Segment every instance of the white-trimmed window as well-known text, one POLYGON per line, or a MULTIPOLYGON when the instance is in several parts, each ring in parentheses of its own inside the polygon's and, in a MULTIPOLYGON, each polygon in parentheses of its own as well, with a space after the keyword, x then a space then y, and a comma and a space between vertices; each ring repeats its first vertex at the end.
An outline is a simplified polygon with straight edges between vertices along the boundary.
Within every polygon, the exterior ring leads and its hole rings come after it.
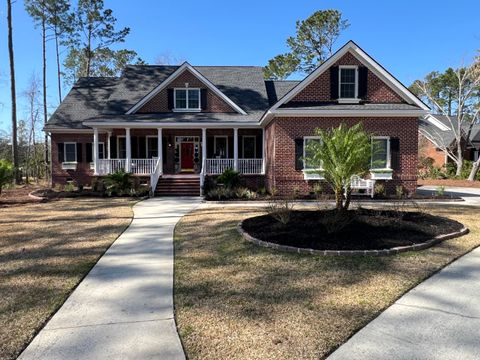
POLYGON ((245 159, 251 159, 256 158, 256 136, 254 135, 246 135, 242 137, 242 150, 243 148, 242 157, 245 159))
POLYGON ((339 100, 354 100, 358 99, 358 67, 351 65, 344 65, 339 67, 339 100))
POLYGON ((390 143, 390 137, 384 136, 376 136, 372 138, 372 151, 371 168, 372 170, 385 169, 391 169, 390 143))
POLYGON ((214 136, 214 157, 217 158, 228 158, 228 138, 229 137, 221 135, 223 136, 214 136))
POLYGON ((126 139, 125 135, 121 136, 118 136, 117 139, 117 158, 121 159, 125 159, 126 157, 126 139))
POLYGON ((174 88, 174 110, 201 110, 200 97, 200 89, 196 88, 174 88))
POLYGON ((158 156, 158 137, 156 136, 147 136, 146 139, 146 154, 148 159, 155 158, 159 157, 158 156))
POLYGON ((304 170, 318 170, 322 168, 308 163, 307 158, 312 157, 313 154, 308 152, 310 150, 308 145, 312 143, 320 143, 320 137, 316 136, 305 136, 303 139, 303 155, 304 161, 303 159, 304 167, 303 165, 304 170))
POLYGON ((64 162, 67 163, 76 163, 77 161, 77 143, 75 142, 65 142, 64 145, 64 162))

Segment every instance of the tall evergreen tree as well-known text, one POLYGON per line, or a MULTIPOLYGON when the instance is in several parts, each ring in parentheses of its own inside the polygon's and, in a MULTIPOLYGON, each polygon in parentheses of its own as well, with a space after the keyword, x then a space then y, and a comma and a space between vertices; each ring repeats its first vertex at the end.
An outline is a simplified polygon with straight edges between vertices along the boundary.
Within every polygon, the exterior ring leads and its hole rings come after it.
POLYGON ((19 163, 18 158, 17 126, 16 90, 15 75, 15 65, 14 56, 13 37, 12 14, 12 0, 7 0, 7 13, 8 35, 8 46, 9 58, 10 72, 11 106, 12 128, 12 154, 14 170, 14 180, 16 184, 21 183, 20 174, 18 168, 19 163))
POLYGON ((342 18, 341 11, 330 9, 317 11, 306 19, 296 22, 296 35, 287 39, 287 44, 290 49, 289 53, 277 56, 270 60, 264 71, 265 76, 272 78, 282 79, 289 76, 293 72, 298 71, 309 73, 325 61, 333 52, 333 47, 341 32, 349 27, 348 21, 342 18))

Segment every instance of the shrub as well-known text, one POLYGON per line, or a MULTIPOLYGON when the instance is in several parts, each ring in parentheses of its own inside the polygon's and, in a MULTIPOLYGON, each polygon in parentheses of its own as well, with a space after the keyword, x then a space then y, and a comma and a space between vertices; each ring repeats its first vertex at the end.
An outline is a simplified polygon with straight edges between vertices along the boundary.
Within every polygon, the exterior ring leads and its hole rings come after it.
POLYGON ((246 199, 256 199, 257 197, 257 193, 245 187, 240 187, 235 190, 235 195, 237 198, 246 199))
POLYGON ((231 189, 236 188, 240 183, 241 178, 239 172, 236 171, 230 168, 228 169, 227 169, 217 178, 217 182, 223 184, 226 188, 231 189))
POLYGON ((123 170, 120 170, 116 172, 108 175, 104 178, 105 189, 105 193, 109 196, 114 196, 131 195, 132 188, 134 190, 132 175, 131 173, 128 173, 123 170))
POLYGON ((436 195, 439 196, 443 196, 445 193, 445 187, 443 186, 438 186, 436 189, 436 195))
POLYGON ((265 210, 271 216, 277 221, 284 226, 290 222, 291 217, 291 213, 294 207, 294 203, 287 199, 282 200, 274 200, 269 203, 265 210))
POLYGON ((398 185, 397 187, 396 185, 396 195, 398 199, 399 197, 399 199, 403 198, 405 194, 405 190, 403 186, 402 185, 398 185))
POLYGON ((262 196, 268 195, 267 194, 268 192, 266 188, 264 187, 259 187, 257 193, 262 196))
POLYGON ((231 189, 224 187, 217 187, 207 192, 205 196, 207 200, 226 200, 231 199, 235 197, 235 193, 236 192, 231 189))
POLYGON ((385 196, 386 194, 386 189, 384 184, 382 183, 375 183, 374 190, 374 195, 377 196, 385 196))
POLYGON ((75 191, 75 186, 73 182, 67 182, 67 183, 64 188, 64 191, 68 192, 72 192, 75 191))
POLYGON ((12 181, 14 173, 14 168, 12 163, 6 160, 1 159, 0 162, 0 195, 3 187, 12 181))

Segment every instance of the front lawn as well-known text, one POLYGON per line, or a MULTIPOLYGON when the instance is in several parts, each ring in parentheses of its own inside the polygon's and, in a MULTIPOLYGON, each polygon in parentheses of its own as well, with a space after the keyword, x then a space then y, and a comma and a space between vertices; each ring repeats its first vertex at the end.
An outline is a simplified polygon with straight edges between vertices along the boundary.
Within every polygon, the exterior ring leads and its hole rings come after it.
POLYGON ((63 303, 70 293, 112 243, 131 222, 133 201, 129 199, 98 198, 94 199, 84 198, 80 199, 66 199, 44 203, 39 203, 0 207, 0 359, 15 359, 45 322, 63 303))
POLYGON ((175 301, 177 325, 189 359, 318 359, 326 356, 408 290, 456 258, 480 244, 480 224, 476 218, 477 209, 459 207, 430 210, 432 214, 448 217, 465 224, 471 231, 468 235, 446 241, 427 250, 388 257, 322 257, 279 252, 255 246, 243 240, 237 232, 236 225, 244 218, 262 214, 262 209, 225 207, 201 209, 185 216, 177 226, 175 234, 175 301))

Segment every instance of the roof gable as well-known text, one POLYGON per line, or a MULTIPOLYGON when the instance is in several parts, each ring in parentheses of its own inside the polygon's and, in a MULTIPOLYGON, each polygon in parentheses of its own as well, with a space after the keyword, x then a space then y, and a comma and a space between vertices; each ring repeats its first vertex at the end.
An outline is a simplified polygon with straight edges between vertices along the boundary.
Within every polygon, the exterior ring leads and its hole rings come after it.
POLYGON ((326 73, 328 69, 339 61, 343 57, 350 56, 356 61, 367 67, 370 71, 391 89, 397 96, 408 104, 416 106, 421 109, 427 111, 430 109, 426 105, 378 63, 366 53, 357 45, 353 41, 349 41, 325 62, 310 74, 301 82, 280 99, 269 111, 274 111, 290 101, 294 100, 299 94, 320 77, 326 73))
POLYGON ((157 86, 125 113, 129 115, 136 113, 144 105, 169 85, 169 84, 186 71, 188 71, 194 76, 198 79, 214 93, 218 96, 224 101, 234 110, 242 115, 246 115, 246 112, 242 109, 228 97, 203 75, 188 63, 184 62, 180 67, 175 70, 172 74, 157 86))

